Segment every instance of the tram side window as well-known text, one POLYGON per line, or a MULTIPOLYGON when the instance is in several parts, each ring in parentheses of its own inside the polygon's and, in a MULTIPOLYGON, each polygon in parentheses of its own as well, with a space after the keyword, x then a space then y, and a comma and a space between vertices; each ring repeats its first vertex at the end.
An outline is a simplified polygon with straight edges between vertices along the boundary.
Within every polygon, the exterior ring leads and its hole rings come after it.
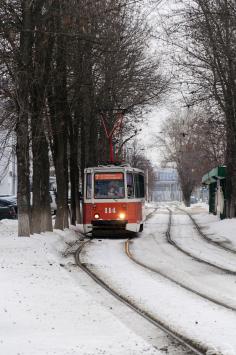
POLYGON ((144 180, 144 176, 141 174, 135 174, 135 197, 139 198, 143 198, 145 197, 144 180))
POLYGON ((90 173, 86 175, 86 197, 90 199, 92 196, 92 178, 91 173, 90 173))
POLYGON ((127 194, 128 198, 130 198, 134 197, 134 189, 133 174, 131 173, 127 173, 127 194))

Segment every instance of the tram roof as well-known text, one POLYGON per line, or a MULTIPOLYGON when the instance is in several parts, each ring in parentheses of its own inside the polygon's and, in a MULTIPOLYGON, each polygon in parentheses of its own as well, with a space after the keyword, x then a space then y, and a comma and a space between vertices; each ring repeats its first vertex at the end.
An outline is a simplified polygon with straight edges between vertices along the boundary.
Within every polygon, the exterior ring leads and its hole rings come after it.
POLYGON ((99 165, 95 167, 91 167, 85 168, 84 172, 91 172, 112 171, 126 171, 139 172, 144 173, 144 171, 140 169, 132 167, 128 164, 114 165, 116 164, 110 164, 108 165, 99 165))

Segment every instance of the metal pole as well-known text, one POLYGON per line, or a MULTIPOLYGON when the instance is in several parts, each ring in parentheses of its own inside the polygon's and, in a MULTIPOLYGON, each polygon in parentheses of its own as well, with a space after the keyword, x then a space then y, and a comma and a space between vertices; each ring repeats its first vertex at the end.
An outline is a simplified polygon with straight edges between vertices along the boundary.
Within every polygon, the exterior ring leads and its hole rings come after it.
POLYGON ((12 189, 11 193, 14 195, 16 195, 16 158, 15 149, 16 148, 12 147, 12 189))
POLYGON ((112 141, 112 136, 109 137, 110 152, 110 162, 114 163, 114 153, 112 141))

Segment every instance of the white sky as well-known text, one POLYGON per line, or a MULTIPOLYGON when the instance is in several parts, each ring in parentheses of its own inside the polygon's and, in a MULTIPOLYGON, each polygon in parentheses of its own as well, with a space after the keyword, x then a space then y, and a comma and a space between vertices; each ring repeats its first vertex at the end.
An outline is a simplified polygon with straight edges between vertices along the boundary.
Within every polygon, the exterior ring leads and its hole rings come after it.
MULTIPOLYGON (((159 105, 153 107, 152 111, 144 116, 144 122, 142 126, 142 131, 138 136, 138 140, 145 149, 146 157, 155 165, 159 165, 162 159, 161 155, 155 147, 155 136, 160 135, 162 124, 170 115, 184 105, 181 101, 183 97, 177 92, 170 92, 165 95, 163 102, 159 105)), ((153 29, 157 36, 161 36, 162 26, 160 19, 163 14, 165 15, 171 11, 176 6, 171 0, 162 0, 158 6, 153 6, 153 11, 149 11, 148 17, 153 29)), ((150 52, 153 56, 154 52, 162 63, 161 64, 161 69, 164 75, 169 76, 169 72, 173 72, 172 63, 168 59, 167 53, 171 50, 164 45, 162 41, 153 39, 151 42, 150 52)))
POLYGON ((169 108, 165 105, 158 107, 154 107, 152 111, 145 116, 145 122, 142 126, 142 130, 138 136, 138 142, 140 139, 140 143, 145 149, 145 154, 148 159, 155 165, 159 165, 162 159, 162 157, 159 153, 157 148, 155 146, 155 137, 161 134, 161 126, 163 121, 165 121, 170 114, 169 108))

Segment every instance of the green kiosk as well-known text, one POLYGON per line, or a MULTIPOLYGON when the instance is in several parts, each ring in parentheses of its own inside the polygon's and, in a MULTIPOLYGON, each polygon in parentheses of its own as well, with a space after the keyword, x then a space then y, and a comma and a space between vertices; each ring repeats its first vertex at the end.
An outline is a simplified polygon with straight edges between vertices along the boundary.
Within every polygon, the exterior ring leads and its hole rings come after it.
POLYGON ((225 207, 226 193, 225 189, 226 183, 226 167, 224 166, 218 166, 207 173, 203 176, 202 180, 202 184, 204 185, 208 185, 209 191, 209 213, 212 213, 219 216, 222 219, 226 218, 225 217, 225 207))

